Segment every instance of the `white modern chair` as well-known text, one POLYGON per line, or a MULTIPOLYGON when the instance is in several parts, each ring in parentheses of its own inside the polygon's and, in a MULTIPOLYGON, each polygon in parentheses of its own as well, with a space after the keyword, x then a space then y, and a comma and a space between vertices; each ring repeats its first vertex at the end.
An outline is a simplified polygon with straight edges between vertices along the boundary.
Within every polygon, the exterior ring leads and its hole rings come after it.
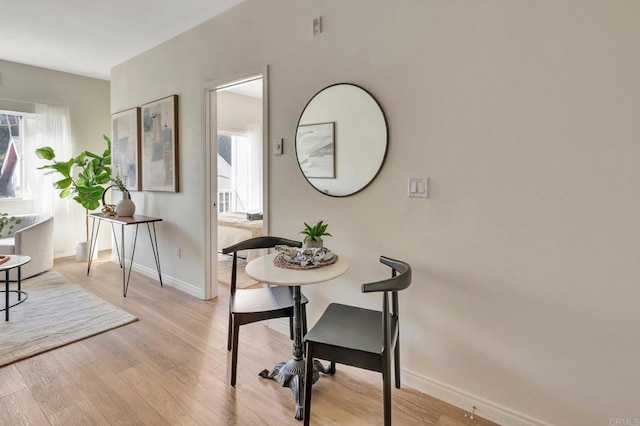
MULTIPOLYGON (((12 233, 7 235, 9 229, 4 229, 2 235, 0 235, 0 255, 15 254, 27 255, 31 257, 31 261, 21 268, 21 278, 25 279, 49 270, 53 268, 54 251, 53 246, 54 233, 53 216, 46 214, 27 214, 23 215, 12 215, 21 220, 20 224, 14 225, 12 233)), ((10 270, 10 280, 17 280, 17 270, 10 270)))

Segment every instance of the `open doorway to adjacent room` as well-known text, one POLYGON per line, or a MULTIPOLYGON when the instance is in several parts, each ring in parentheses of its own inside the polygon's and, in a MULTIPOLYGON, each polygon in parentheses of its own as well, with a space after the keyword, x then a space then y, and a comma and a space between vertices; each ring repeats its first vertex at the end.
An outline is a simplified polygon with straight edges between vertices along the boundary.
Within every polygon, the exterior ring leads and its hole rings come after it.
MULTIPOLYGON (((216 89, 212 94, 216 96, 216 138, 217 150, 216 161, 217 171, 212 184, 217 190, 215 203, 217 219, 216 234, 217 256, 217 282, 229 284, 231 275, 231 256, 220 254, 223 248, 252 237, 263 235, 264 195, 264 154, 265 150, 263 138, 264 133, 263 124, 264 111, 263 98, 263 76, 254 77, 230 83, 216 89)), ((244 274, 244 268, 252 253, 240 253, 237 282, 238 288, 245 288, 257 283, 244 274)))

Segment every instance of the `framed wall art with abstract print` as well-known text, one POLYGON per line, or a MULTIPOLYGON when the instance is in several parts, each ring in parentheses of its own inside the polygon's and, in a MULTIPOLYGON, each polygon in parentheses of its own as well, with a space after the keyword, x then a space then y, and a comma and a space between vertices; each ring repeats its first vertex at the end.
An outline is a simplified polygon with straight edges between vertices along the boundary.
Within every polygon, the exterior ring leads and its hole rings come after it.
POLYGON ((140 108, 137 107, 112 114, 112 123, 111 136, 112 146, 111 150, 112 176, 119 176, 126 186, 128 190, 135 191, 140 190, 141 181, 140 178, 141 173, 140 168, 140 108))
POLYGON ((156 191, 179 192, 178 155, 178 95, 173 95, 142 105, 142 151, 141 156, 142 178, 142 191, 156 191))
POLYGON ((307 124, 298 126, 296 138, 296 149, 299 163, 304 175, 308 178, 335 178, 335 142, 334 138, 335 130, 335 122, 326 122, 328 123, 307 124))

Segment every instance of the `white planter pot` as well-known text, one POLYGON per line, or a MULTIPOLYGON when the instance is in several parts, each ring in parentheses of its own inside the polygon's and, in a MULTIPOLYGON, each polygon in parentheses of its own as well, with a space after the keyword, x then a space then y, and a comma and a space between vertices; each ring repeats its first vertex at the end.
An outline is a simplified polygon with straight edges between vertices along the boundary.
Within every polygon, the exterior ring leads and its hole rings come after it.
MULTIPOLYGON (((90 249, 90 245, 88 241, 81 242, 76 242, 76 262, 87 262, 89 258, 90 249)), ((93 260, 97 260, 98 256, 98 243, 96 240, 96 249, 93 255, 93 260)))

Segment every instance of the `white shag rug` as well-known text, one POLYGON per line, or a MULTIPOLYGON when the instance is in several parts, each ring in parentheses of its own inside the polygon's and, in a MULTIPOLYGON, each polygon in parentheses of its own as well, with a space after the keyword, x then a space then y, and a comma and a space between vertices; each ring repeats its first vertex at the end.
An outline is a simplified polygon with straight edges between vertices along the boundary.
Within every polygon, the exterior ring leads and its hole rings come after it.
MULTIPOLYGON (((44 274, 22 281, 22 290, 28 292, 28 300, 10 309, 10 322, 5 322, 5 312, 0 312, 0 367, 61 346, 86 338, 137 320, 134 316, 97 296, 78 285, 69 282, 61 275, 50 270, 44 274)), ((17 302, 17 294, 10 293, 10 304, 17 302)), ((0 308, 4 307, 4 293, 0 293, 0 308)), ((5 289, 4 280, 0 280, 0 291, 5 289)), ((17 289, 17 283, 10 283, 10 289, 17 289)))

